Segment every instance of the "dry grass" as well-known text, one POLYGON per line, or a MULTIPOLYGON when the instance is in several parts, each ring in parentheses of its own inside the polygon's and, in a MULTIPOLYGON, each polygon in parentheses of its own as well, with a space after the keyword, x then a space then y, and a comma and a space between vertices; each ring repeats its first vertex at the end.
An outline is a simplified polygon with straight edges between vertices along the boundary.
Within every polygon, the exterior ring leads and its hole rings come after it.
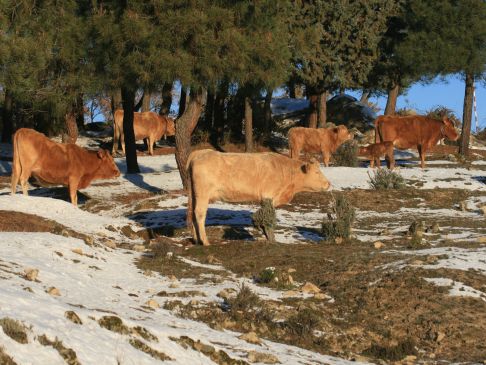
POLYGON ((12 319, 8 317, 3 317, 5 318, 0 319, 0 326, 2 327, 5 334, 14 340, 19 343, 24 344, 28 343, 27 330, 26 326, 22 323, 16 320, 12 319))

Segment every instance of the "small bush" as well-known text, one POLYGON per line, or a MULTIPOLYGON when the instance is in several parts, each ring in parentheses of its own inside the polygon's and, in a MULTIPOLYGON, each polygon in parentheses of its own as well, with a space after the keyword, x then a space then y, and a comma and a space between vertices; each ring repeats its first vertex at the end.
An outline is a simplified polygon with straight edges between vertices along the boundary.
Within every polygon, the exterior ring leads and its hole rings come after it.
POLYGON ((258 282, 261 283, 269 283, 272 281, 277 277, 277 273, 274 267, 267 267, 262 271, 257 279, 258 282))
POLYGON ((333 155, 334 166, 354 167, 358 166, 358 160, 357 156, 358 150, 358 144, 356 140, 351 140, 342 144, 336 151, 333 155))
POLYGON ((351 236, 352 228, 355 218, 355 209, 345 197, 346 196, 340 194, 333 198, 332 214, 328 214, 327 218, 322 225, 322 233, 326 238, 327 241, 335 240, 338 238, 343 239, 347 239, 351 236))
POLYGON ((263 232, 269 242, 275 242, 274 234, 274 230, 276 226, 276 213, 272 203, 272 200, 268 199, 264 199, 261 204, 261 208, 252 214, 252 222, 255 227, 263 232))
POLYGON ((260 298, 246 285, 242 284, 237 294, 234 298, 229 298, 228 303, 232 311, 247 311, 251 309, 251 308, 260 304, 260 298))
POLYGON ((373 177, 368 173, 369 179, 370 177, 369 183, 372 189, 378 190, 397 189, 401 189, 406 186, 404 178, 398 173, 388 169, 379 169, 375 171, 373 177))
POLYGON ((314 310, 307 308, 305 308, 298 311, 298 313, 292 316, 287 320, 285 324, 288 329, 295 335, 303 337, 312 336, 314 331, 319 324, 319 313, 314 310))
POLYGON ((427 112, 426 116, 432 118, 439 120, 442 120, 444 116, 448 118, 453 124, 456 128, 461 126, 461 122, 459 118, 455 115, 454 111, 444 106, 439 106, 434 107, 427 112))

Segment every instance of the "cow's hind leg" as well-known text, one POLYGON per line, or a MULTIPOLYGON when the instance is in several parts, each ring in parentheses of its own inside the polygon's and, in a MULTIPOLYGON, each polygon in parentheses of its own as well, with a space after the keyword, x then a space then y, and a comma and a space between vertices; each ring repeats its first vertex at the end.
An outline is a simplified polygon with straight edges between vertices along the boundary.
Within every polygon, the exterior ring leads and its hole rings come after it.
POLYGON ((76 206, 77 206, 77 196, 78 182, 72 181, 70 181, 68 187, 71 203, 76 206))
POLYGON ((195 199, 195 203, 194 216, 196 223, 199 239, 203 245, 208 246, 209 242, 206 235, 205 229, 205 225, 206 217, 208 206, 208 202, 202 201, 199 199, 195 199))
POLYGON ((20 172, 19 172, 17 167, 14 162, 12 170, 11 183, 11 194, 13 195, 17 194, 16 193, 17 184, 19 183, 20 176, 20 172))
POLYGON ((22 189, 24 195, 28 195, 28 180, 30 176, 30 172, 27 172, 26 169, 22 169, 22 171, 20 174, 20 182, 22 189))

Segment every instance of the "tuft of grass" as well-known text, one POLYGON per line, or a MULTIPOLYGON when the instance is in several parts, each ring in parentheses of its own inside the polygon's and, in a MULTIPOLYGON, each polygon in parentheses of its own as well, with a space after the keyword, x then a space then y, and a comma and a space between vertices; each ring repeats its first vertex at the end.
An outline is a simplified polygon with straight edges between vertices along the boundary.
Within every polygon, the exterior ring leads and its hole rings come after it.
POLYGON ((17 342, 23 344, 27 344, 28 342, 27 333, 27 329, 24 324, 16 320, 6 317, 1 319, 0 320, 0 326, 2 327, 5 334, 17 342))
POLYGON ((333 155, 334 166, 357 167, 359 163, 357 156, 358 152, 358 145, 357 141, 353 140, 349 140, 342 144, 336 151, 333 155))
POLYGON ((53 347, 66 362, 69 365, 81 365, 77 358, 76 352, 73 349, 65 347, 63 343, 57 337, 53 340, 48 339, 46 335, 41 335, 43 336, 38 337, 38 341, 44 346, 49 346, 53 347))
POLYGON ((127 327, 119 317, 115 316, 104 316, 98 320, 98 322, 100 326, 109 330, 115 332, 122 334, 129 334, 130 332, 129 328, 127 327))
POLYGON ((133 347, 149 355, 155 359, 163 361, 171 361, 174 360, 164 353, 156 350, 152 348, 138 339, 130 338, 129 342, 133 347))
POLYGON ((276 224, 276 213, 271 199, 263 199, 261 203, 261 208, 252 214, 252 222, 255 227, 263 232, 266 237, 268 242, 275 242, 274 231, 276 224))
POLYGON ((300 337, 313 336, 313 333, 317 328, 320 322, 318 312, 309 308, 305 308, 300 310, 294 315, 288 318, 284 325, 294 334, 300 337))
POLYGON ((404 358, 409 355, 417 355, 417 352, 415 348, 415 344, 412 339, 407 339, 394 346, 386 346, 374 344, 363 352, 363 355, 391 361, 398 361, 404 358))
POLYGON ((405 188, 406 184, 405 183, 405 179, 398 173, 394 171, 387 169, 379 169, 375 171, 373 177, 368 173, 369 179, 370 177, 369 183, 372 189, 379 190, 397 189, 401 189, 405 188))
POLYGON ((0 364, 5 365, 17 365, 17 363, 6 353, 4 348, 1 345, 0 347, 0 364))
POLYGON ((246 285, 242 284, 239 289, 237 295, 233 298, 228 298, 228 303, 232 311, 247 311, 251 310, 254 306, 258 306, 260 303, 260 298, 246 285))
POLYGON ((353 224, 355 219, 355 209, 344 195, 340 194, 335 197, 333 194, 332 214, 328 213, 328 216, 322 224, 322 233, 327 241, 335 241, 337 238, 342 239, 350 239, 353 224))

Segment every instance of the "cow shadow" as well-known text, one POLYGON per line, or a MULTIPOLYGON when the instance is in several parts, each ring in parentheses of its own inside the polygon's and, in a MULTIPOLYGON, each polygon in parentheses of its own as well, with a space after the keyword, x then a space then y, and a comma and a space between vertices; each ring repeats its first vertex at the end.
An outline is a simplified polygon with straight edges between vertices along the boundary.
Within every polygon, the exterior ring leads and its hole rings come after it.
POLYGON ((324 238, 319 229, 315 228, 299 226, 296 227, 298 233, 302 236, 305 240, 315 242, 317 243, 322 241, 324 238))
POLYGON ((486 185, 486 176, 473 176, 472 179, 478 181, 478 182, 486 185))
MULTIPOLYGON (((29 186, 28 192, 29 196, 51 198, 65 201, 71 203, 69 192, 67 187, 43 187, 39 185, 33 180, 29 180, 30 188, 29 186)), ((82 205, 91 199, 91 197, 77 190, 78 205, 82 205)), ((17 194, 23 194, 19 185, 17 188, 17 194)), ((11 193, 5 193, 6 196, 11 193)))

